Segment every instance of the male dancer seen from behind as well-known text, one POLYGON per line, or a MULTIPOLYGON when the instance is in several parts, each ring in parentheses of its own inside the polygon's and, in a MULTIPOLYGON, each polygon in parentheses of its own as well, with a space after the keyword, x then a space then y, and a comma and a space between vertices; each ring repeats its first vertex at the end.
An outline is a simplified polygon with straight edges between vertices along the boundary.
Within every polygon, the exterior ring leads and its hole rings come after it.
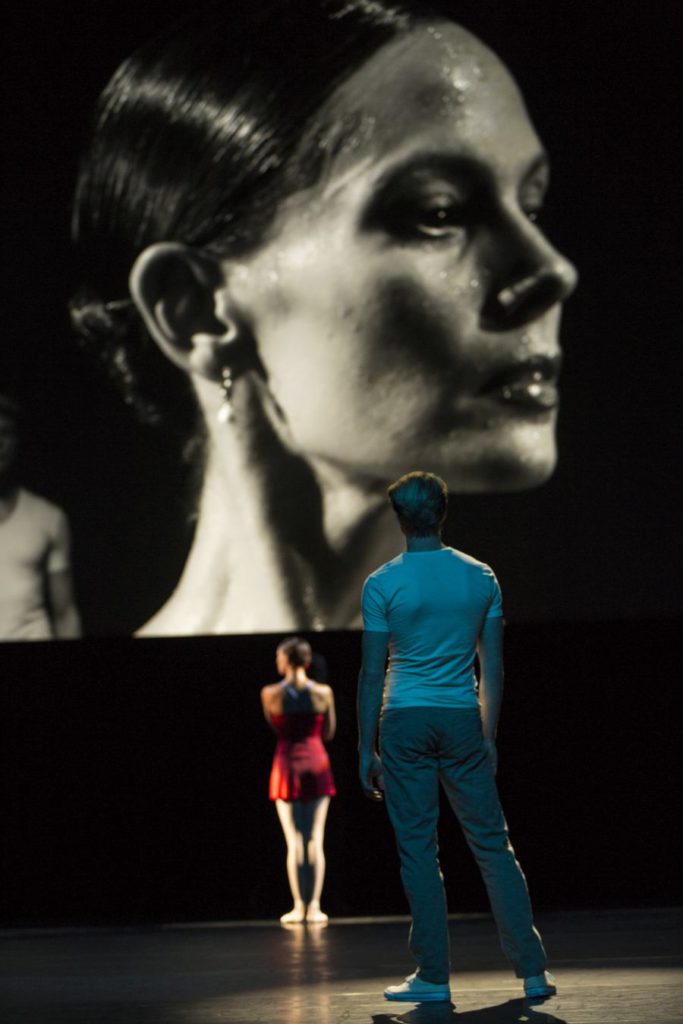
POLYGON ((412 913, 410 946, 417 968, 403 983, 387 987, 384 994, 389 1001, 450 1001, 450 961, 446 897, 438 859, 437 832, 440 782, 481 870, 504 950, 528 997, 547 997, 556 991, 553 977, 546 970, 546 954, 534 923, 525 879, 511 845, 496 786, 496 734, 503 689, 502 633, 503 629, 501 592, 491 568, 441 542, 441 530, 447 511, 447 485, 434 474, 413 471, 392 484, 387 492, 406 540, 406 551, 371 573, 363 587, 363 659, 358 688, 359 762, 361 784, 366 794, 377 801, 384 797, 397 842, 403 883, 412 913), (478 652, 481 675, 477 684, 473 663, 478 652), (375 748, 379 727, 380 753, 375 748))

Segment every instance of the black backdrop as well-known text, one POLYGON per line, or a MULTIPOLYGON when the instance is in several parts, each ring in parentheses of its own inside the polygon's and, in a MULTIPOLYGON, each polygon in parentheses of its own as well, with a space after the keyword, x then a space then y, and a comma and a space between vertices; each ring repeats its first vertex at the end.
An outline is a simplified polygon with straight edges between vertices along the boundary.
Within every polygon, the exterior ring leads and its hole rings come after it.
MULTIPOLYGON (((681 669, 677 651, 681 606, 677 505, 681 361, 675 225, 679 170, 676 156, 679 2, 658 0, 631 11, 606 0, 583 4, 535 0, 466 0, 452 8, 505 59, 520 82, 555 169, 546 224, 549 235, 578 265, 582 283, 565 310, 559 469, 549 484, 530 494, 461 498, 454 507, 454 543, 493 564, 504 588, 508 620, 508 688, 503 724, 501 782, 514 837, 540 905, 637 904, 681 899, 671 843, 671 775, 677 747, 672 709, 681 669)), ((6 795, 3 881, 7 919, 16 921, 271 916, 287 906, 283 848, 275 816, 264 797, 272 740, 259 716, 257 687, 273 678, 274 637, 133 641, 124 638, 157 607, 175 581, 189 539, 185 477, 161 437, 129 420, 105 384, 73 346, 64 309, 73 281, 68 252, 69 199, 93 101, 121 58, 184 5, 77 2, 18 6, 4 16, 3 288, 5 323, 0 360, 1 386, 19 396, 30 414, 24 461, 26 483, 67 509, 74 529, 76 580, 88 641, 0 647, 6 795)), ((359 640, 352 632, 314 638, 328 658, 342 716, 334 753, 341 789, 328 825, 328 904, 334 914, 403 910, 393 849, 381 811, 362 802, 354 785, 353 699, 359 640)), ((483 909, 482 891, 455 831, 447 827, 444 855, 455 909, 483 909)))
MULTIPOLYGON (((11 684, 3 686, 3 812, 1 921, 26 924, 274 918, 289 908, 284 845, 274 808, 267 801, 267 780, 274 739, 260 713, 258 685, 273 678, 273 637, 241 637, 7 645, 1 657, 11 684)), ((678 623, 655 622, 510 626, 507 638, 507 690, 499 740, 499 784, 514 843, 537 907, 549 909, 680 904, 683 894, 678 842, 679 790, 674 781, 679 745, 672 691, 678 683, 678 623), (652 645, 659 653, 653 670, 652 645)), ((339 730, 330 750, 338 791, 332 802, 326 835, 328 871, 323 903, 332 916, 406 913, 393 840, 384 809, 364 799, 356 780, 354 693, 359 651, 358 633, 326 633, 311 639, 329 663, 339 711, 339 730)), ((456 825, 446 816, 441 831, 442 862, 452 912, 487 910, 482 884, 456 825)))

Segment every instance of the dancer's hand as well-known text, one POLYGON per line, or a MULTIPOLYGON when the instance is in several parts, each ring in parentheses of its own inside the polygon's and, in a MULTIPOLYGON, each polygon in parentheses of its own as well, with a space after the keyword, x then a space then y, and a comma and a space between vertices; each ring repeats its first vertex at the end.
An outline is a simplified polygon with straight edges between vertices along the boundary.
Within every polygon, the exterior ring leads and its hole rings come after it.
POLYGON ((382 762, 378 754, 374 751, 370 753, 361 752, 359 756, 359 772, 361 785, 364 793, 368 798, 376 802, 381 802, 383 798, 384 783, 382 762))
POLYGON ((492 767, 494 775, 497 773, 498 757, 495 740, 491 739, 484 739, 484 745, 486 753, 492 767))

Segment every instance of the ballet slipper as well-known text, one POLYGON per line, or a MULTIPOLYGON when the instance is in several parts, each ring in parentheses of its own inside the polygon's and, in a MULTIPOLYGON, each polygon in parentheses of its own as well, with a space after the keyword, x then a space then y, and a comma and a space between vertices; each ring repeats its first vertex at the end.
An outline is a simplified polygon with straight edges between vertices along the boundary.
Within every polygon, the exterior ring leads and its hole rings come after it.
POLYGON ((303 906, 299 907, 295 906, 292 910, 284 914, 280 918, 280 923, 284 925, 304 923, 305 917, 305 911, 303 906))
POLYGON ((306 922, 314 924, 324 924, 328 923, 328 915, 323 912, 317 904, 310 904, 307 909, 306 914, 306 922))

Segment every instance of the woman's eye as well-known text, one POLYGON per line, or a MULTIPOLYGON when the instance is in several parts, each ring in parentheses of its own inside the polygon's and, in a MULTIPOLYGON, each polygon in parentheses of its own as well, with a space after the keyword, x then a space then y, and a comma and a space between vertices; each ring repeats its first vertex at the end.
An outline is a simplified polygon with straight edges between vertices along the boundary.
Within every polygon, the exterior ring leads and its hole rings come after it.
POLYGON ((435 239, 451 237, 461 231, 465 225, 465 210, 463 204, 448 195, 444 195, 398 202, 391 205, 385 215, 385 222, 392 234, 406 241, 425 239, 435 239))
POLYGON ((418 233, 431 237, 441 237, 452 234, 456 230, 464 226, 463 210, 460 206, 452 202, 446 200, 431 204, 416 211, 415 220, 415 227, 418 233))
POLYGON ((460 235, 476 215, 471 197, 458 194, 451 189, 438 190, 433 189, 397 190, 372 207, 367 216, 366 225, 380 230, 405 243, 452 238, 460 235))
POLYGON ((522 210, 528 219, 533 222, 537 222, 541 218, 543 211, 547 188, 547 181, 534 185, 530 185, 521 190, 519 197, 519 202, 522 210))

